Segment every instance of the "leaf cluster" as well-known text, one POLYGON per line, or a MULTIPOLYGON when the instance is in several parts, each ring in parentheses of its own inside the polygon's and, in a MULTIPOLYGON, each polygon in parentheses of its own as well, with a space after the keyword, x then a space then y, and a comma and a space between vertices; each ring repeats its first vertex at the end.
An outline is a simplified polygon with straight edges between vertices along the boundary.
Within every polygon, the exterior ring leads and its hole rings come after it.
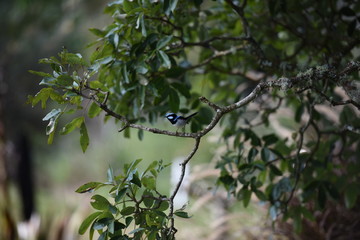
MULTIPOLYGON (((139 172, 137 166, 143 159, 138 159, 129 164, 125 164, 123 169, 124 173, 116 176, 111 166, 107 172, 107 181, 103 183, 99 182, 89 182, 79 187, 75 192, 82 193, 97 191, 101 189, 106 189, 109 194, 94 194, 91 198, 91 205, 96 211, 84 219, 79 229, 79 234, 84 234, 89 229, 90 239, 92 239, 95 231, 99 233, 99 239, 145 239, 173 239, 172 233, 169 227, 169 217, 167 213, 169 206, 169 199, 165 196, 159 193, 156 188, 156 182, 161 171, 170 164, 163 165, 162 161, 153 161, 143 172, 139 172)), ((182 208, 174 212, 175 216, 186 218, 190 217, 182 208)))
MULTIPOLYGON (((353 53, 360 43, 360 33, 356 29, 359 19, 360 4, 356 2, 331 0, 309 1, 272 0, 268 1, 204 1, 166 0, 160 1, 142 0, 120 0, 109 3, 104 12, 112 17, 112 23, 102 29, 89 29, 98 39, 89 46, 95 47, 88 62, 79 54, 70 53, 65 49, 56 57, 45 58, 39 62, 50 65, 52 73, 32 72, 43 78, 40 84, 44 86, 37 95, 29 97, 29 102, 34 106, 40 103, 44 109, 49 100, 65 107, 53 109, 43 120, 48 122, 47 133, 51 144, 60 118, 64 113, 73 114, 88 105, 87 117, 94 117, 103 112, 121 123, 125 136, 129 136, 129 128, 139 129, 138 135, 141 140, 144 131, 167 135, 195 138, 195 146, 182 165, 182 177, 177 187, 181 185, 186 165, 196 152, 201 138, 220 123, 221 140, 228 148, 216 165, 220 173, 217 182, 246 206, 254 195, 261 201, 269 203, 269 214, 272 220, 293 218, 295 230, 300 231, 303 218, 314 220, 313 211, 325 209, 329 202, 344 203, 349 210, 358 204, 359 170, 360 128, 357 117, 360 107, 359 56, 353 53), (140 124, 153 123, 167 112, 186 114, 195 109, 200 113, 192 120, 191 133, 179 134, 148 127, 140 124), (339 117, 334 120, 331 110, 339 117)), ((173 215, 188 216, 185 212, 173 212, 173 202, 177 189, 167 201, 157 192, 155 169, 157 163, 141 175, 135 167, 125 166, 123 175, 111 179, 108 184, 91 183, 80 190, 112 185, 110 196, 115 199, 113 204, 98 194, 93 200, 93 208, 106 208, 88 218, 82 232, 92 223, 103 237, 115 237, 115 231, 123 237, 131 223, 137 226, 130 235, 134 237, 146 236, 151 239, 163 238, 164 230, 174 233, 173 215), (156 208, 169 202, 169 215, 156 208), (125 205, 119 211, 118 204, 125 205), (121 219, 121 224, 113 225, 121 219)), ((62 128, 61 133, 66 134, 76 129, 80 130, 80 142, 84 152, 89 143, 84 116, 76 117, 62 128)))

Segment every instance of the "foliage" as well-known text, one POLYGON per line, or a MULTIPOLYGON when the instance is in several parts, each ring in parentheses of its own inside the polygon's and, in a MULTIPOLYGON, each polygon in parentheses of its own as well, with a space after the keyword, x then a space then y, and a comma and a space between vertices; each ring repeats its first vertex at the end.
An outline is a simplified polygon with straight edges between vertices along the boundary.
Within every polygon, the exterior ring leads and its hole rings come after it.
MULTIPOLYGON (((172 230, 168 228, 169 224, 169 220, 165 211, 169 208, 169 200, 165 196, 160 194, 156 189, 156 183, 159 173, 168 165, 163 165, 162 162, 155 161, 150 164, 144 172, 139 173, 137 166, 141 161, 141 158, 129 164, 125 164, 123 174, 115 176, 112 168, 109 168, 107 173, 108 177, 107 182, 103 183, 97 182, 93 182, 87 183, 78 188, 75 192, 82 193, 104 188, 108 189, 109 195, 112 199, 111 202, 101 195, 97 194, 92 196, 91 206, 97 210, 86 218, 81 225, 79 229, 79 234, 84 234, 90 226, 90 239, 93 238, 94 231, 98 231, 100 235, 99 239, 141 239, 143 235, 148 239, 172 239, 167 232, 172 230), (134 230, 128 231, 129 227, 134 230)), ((175 216, 188 218, 188 214, 180 209, 174 212, 175 216)))
MULTIPOLYGON (((109 3, 104 12, 112 16, 113 22, 102 29, 89 29, 98 38, 91 46, 96 46, 88 62, 78 53, 71 53, 64 49, 58 56, 39 60, 51 67, 53 73, 33 72, 43 78, 40 84, 44 86, 37 95, 29 97, 29 101, 33 106, 40 102, 44 109, 49 99, 64 107, 53 110, 42 120, 50 122, 47 128, 50 144, 53 140, 60 117, 64 114, 74 114, 88 105, 87 112, 91 119, 103 112, 122 124, 120 131, 129 136, 129 128, 138 129, 138 136, 142 139, 143 131, 195 139, 196 143, 192 151, 182 164, 182 176, 174 192, 168 200, 169 212, 159 211, 144 203, 150 200, 144 196, 144 192, 159 200, 161 195, 155 192, 155 185, 146 183, 146 175, 141 175, 135 171, 129 181, 129 172, 116 178, 110 193, 117 203, 116 197, 124 188, 132 205, 114 206, 98 194, 93 197, 93 207, 101 211, 89 216, 82 225, 81 234, 94 221, 92 229, 101 231, 102 239, 106 239, 117 229, 124 229, 129 226, 125 219, 143 219, 135 221, 138 230, 134 234, 134 240, 145 236, 155 238, 162 237, 164 226, 170 221, 168 238, 175 235, 173 200, 184 176, 185 166, 197 151, 200 139, 219 123, 222 131, 222 139, 228 148, 216 165, 221 172, 217 182, 246 206, 254 194, 260 201, 269 202, 269 214, 272 220, 277 220, 280 214, 284 220, 291 218, 297 231, 301 231, 302 219, 314 220, 314 210, 323 210, 330 201, 345 205, 349 210, 357 206, 359 191, 359 125, 357 115, 360 109, 359 84, 359 57, 354 49, 360 45, 360 35, 356 27, 359 21, 360 4, 349 1, 297 1, 283 0, 261 1, 210 1, 194 0, 134 1, 122 0, 109 3), (148 127, 140 124, 156 122, 158 117, 169 111, 185 113, 195 109, 200 112, 191 124, 191 133, 176 133, 148 127), (146 216, 158 216, 159 221, 146 221, 146 216), (143 192, 140 202, 136 197, 136 192, 143 192), (124 223, 113 216, 124 216, 124 223), (149 210, 140 209, 141 201, 149 210), (335 119, 328 111, 335 111, 335 119), (275 128, 282 124, 282 129, 275 128)), ((81 148, 85 151, 89 143, 84 117, 76 117, 59 131, 64 135, 79 128, 81 148)))

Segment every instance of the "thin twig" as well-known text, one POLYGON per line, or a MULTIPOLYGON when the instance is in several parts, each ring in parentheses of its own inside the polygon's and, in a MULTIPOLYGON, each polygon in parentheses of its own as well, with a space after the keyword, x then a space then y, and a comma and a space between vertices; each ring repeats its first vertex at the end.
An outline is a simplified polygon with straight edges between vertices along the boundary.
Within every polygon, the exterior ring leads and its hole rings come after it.
POLYGON ((245 6, 246 8, 247 1, 245 0, 243 2, 240 6, 236 5, 232 0, 225 0, 225 2, 231 6, 231 7, 239 16, 243 26, 245 37, 246 35, 247 40, 253 47, 256 53, 260 59, 261 64, 270 63, 270 62, 266 57, 264 52, 261 48, 259 44, 252 36, 249 24, 245 16, 244 12, 245 6))
POLYGON ((195 65, 189 66, 191 67, 189 67, 185 69, 190 70, 201 67, 208 64, 213 60, 217 58, 218 58, 235 53, 237 51, 245 48, 244 44, 239 46, 235 46, 230 48, 230 49, 222 51, 215 51, 213 55, 210 57, 206 59, 200 63, 195 65))
POLYGON ((302 162, 300 158, 301 152, 303 145, 304 139, 304 135, 306 131, 310 125, 313 120, 312 118, 313 118, 314 105, 313 104, 310 106, 309 113, 309 118, 305 125, 300 128, 299 130, 300 138, 296 154, 295 174, 295 182, 289 197, 286 202, 286 207, 287 207, 293 197, 300 179, 300 174, 301 170, 302 162))
POLYGON ((188 163, 192 158, 198 149, 200 142, 201 137, 197 137, 196 139, 195 137, 195 143, 193 148, 189 155, 188 155, 180 165, 181 167, 181 174, 178 182, 172 194, 169 199, 170 201, 170 211, 168 215, 168 217, 170 220, 170 226, 169 231, 174 234, 177 231, 174 226, 174 215, 173 217, 174 211, 174 203, 173 203, 175 196, 176 196, 185 176, 186 166, 188 163))

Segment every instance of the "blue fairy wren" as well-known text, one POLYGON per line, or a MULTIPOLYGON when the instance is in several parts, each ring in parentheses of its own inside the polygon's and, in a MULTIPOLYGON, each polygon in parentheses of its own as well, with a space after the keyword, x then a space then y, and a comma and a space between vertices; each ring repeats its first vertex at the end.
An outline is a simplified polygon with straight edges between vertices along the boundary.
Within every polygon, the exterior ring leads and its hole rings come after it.
POLYGON ((164 116, 171 122, 172 125, 177 127, 177 131, 180 128, 184 128, 191 118, 197 114, 199 112, 196 112, 186 117, 182 116, 178 116, 177 114, 173 113, 168 113, 164 116))

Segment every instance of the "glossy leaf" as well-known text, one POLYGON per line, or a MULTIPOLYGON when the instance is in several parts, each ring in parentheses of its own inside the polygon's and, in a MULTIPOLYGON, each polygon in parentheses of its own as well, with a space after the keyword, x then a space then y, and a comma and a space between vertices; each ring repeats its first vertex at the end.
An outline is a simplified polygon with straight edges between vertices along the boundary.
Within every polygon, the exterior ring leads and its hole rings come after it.
POLYGON ((66 124, 64 128, 62 129, 61 134, 67 134, 71 132, 77 128, 80 128, 84 121, 84 117, 78 117, 74 119, 70 122, 71 123, 66 124))
POLYGON ((92 207, 98 210, 108 210, 110 205, 109 201, 104 197, 100 195, 95 195, 90 199, 92 199, 91 203, 92 207))
POLYGON ((82 193, 89 192, 102 185, 104 184, 100 182, 90 182, 88 183, 87 183, 79 187, 75 192, 80 193, 82 193))
POLYGON ((171 62, 169 57, 164 51, 160 50, 158 52, 159 59, 161 59, 162 65, 167 68, 171 68, 171 62))
POLYGON ((277 218, 277 210, 276 206, 272 205, 269 209, 269 213, 272 220, 273 221, 275 221, 277 218))
POLYGON ((152 190, 156 190, 156 179, 152 176, 144 176, 141 181, 144 186, 148 189, 152 190))
POLYGON ((166 37, 162 38, 157 42, 156 49, 159 50, 163 48, 171 41, 173 37, 172 35, 167 35, 169 36, 164 36, 166 37))
POLYGON ((256 148, 252 147, 249 152, 248 155, 247 159, 249 163, 252 163, 258 153, 258 150, 256 148))
POLYGON ((94 220, 102 213, 100 212, 97 212, 93 213, 86 218, 85 219, 81 224, 79 228, 79 231, 78 231, 80 235, 83 235, 89 227, 94 220))
POLYGON ((115 198, 115 202, 117 203, 121 201, 125 195, 128 189, 126 188, 122 188, 124 189, 119 189, 121 190, 117 191, 115 198))
POLYGON ((132 175, 132 180, 131 178, 130 182, 133 183, 139 187, 141 187, 142 186, 141 181, 139 178, 137 173, 136 173, 132 175))
POLYGON ((178 210, 174 212, 174 215, 182 218, 190 218, 190 217, 187 212, 183 211, 178 211, 178 210))
POLYGON ((271 173, 275 174, 273 175, 281 176, 283 174, 275 165, 271 164, 270 163, 269 167, 271 171, 271 173))
POLYGON ((92 102, 89 108, 88 112, 88 116, 91 118, 93 118, 99 115, 102 110, 95 102, 92 102))
POLYGON ((129 206, 124 208, 120 211, 121 215, 126 216, 133 214, 135 210, 135 207, 131 206, 129 206))
POLYGON ((84 122, 83 122, 80 127, 80 144, 83 151, 84 152, 85 152, 89 144, 89 138, 86 126, 84 122))
POLYGON ((152 198, 153 196, 152 192, 148 190, 145 190, 143 194, 144 200, 144 202, 143 200, 145 206, 148 208, 152 207, 154 203, 154 199, 152 198))

